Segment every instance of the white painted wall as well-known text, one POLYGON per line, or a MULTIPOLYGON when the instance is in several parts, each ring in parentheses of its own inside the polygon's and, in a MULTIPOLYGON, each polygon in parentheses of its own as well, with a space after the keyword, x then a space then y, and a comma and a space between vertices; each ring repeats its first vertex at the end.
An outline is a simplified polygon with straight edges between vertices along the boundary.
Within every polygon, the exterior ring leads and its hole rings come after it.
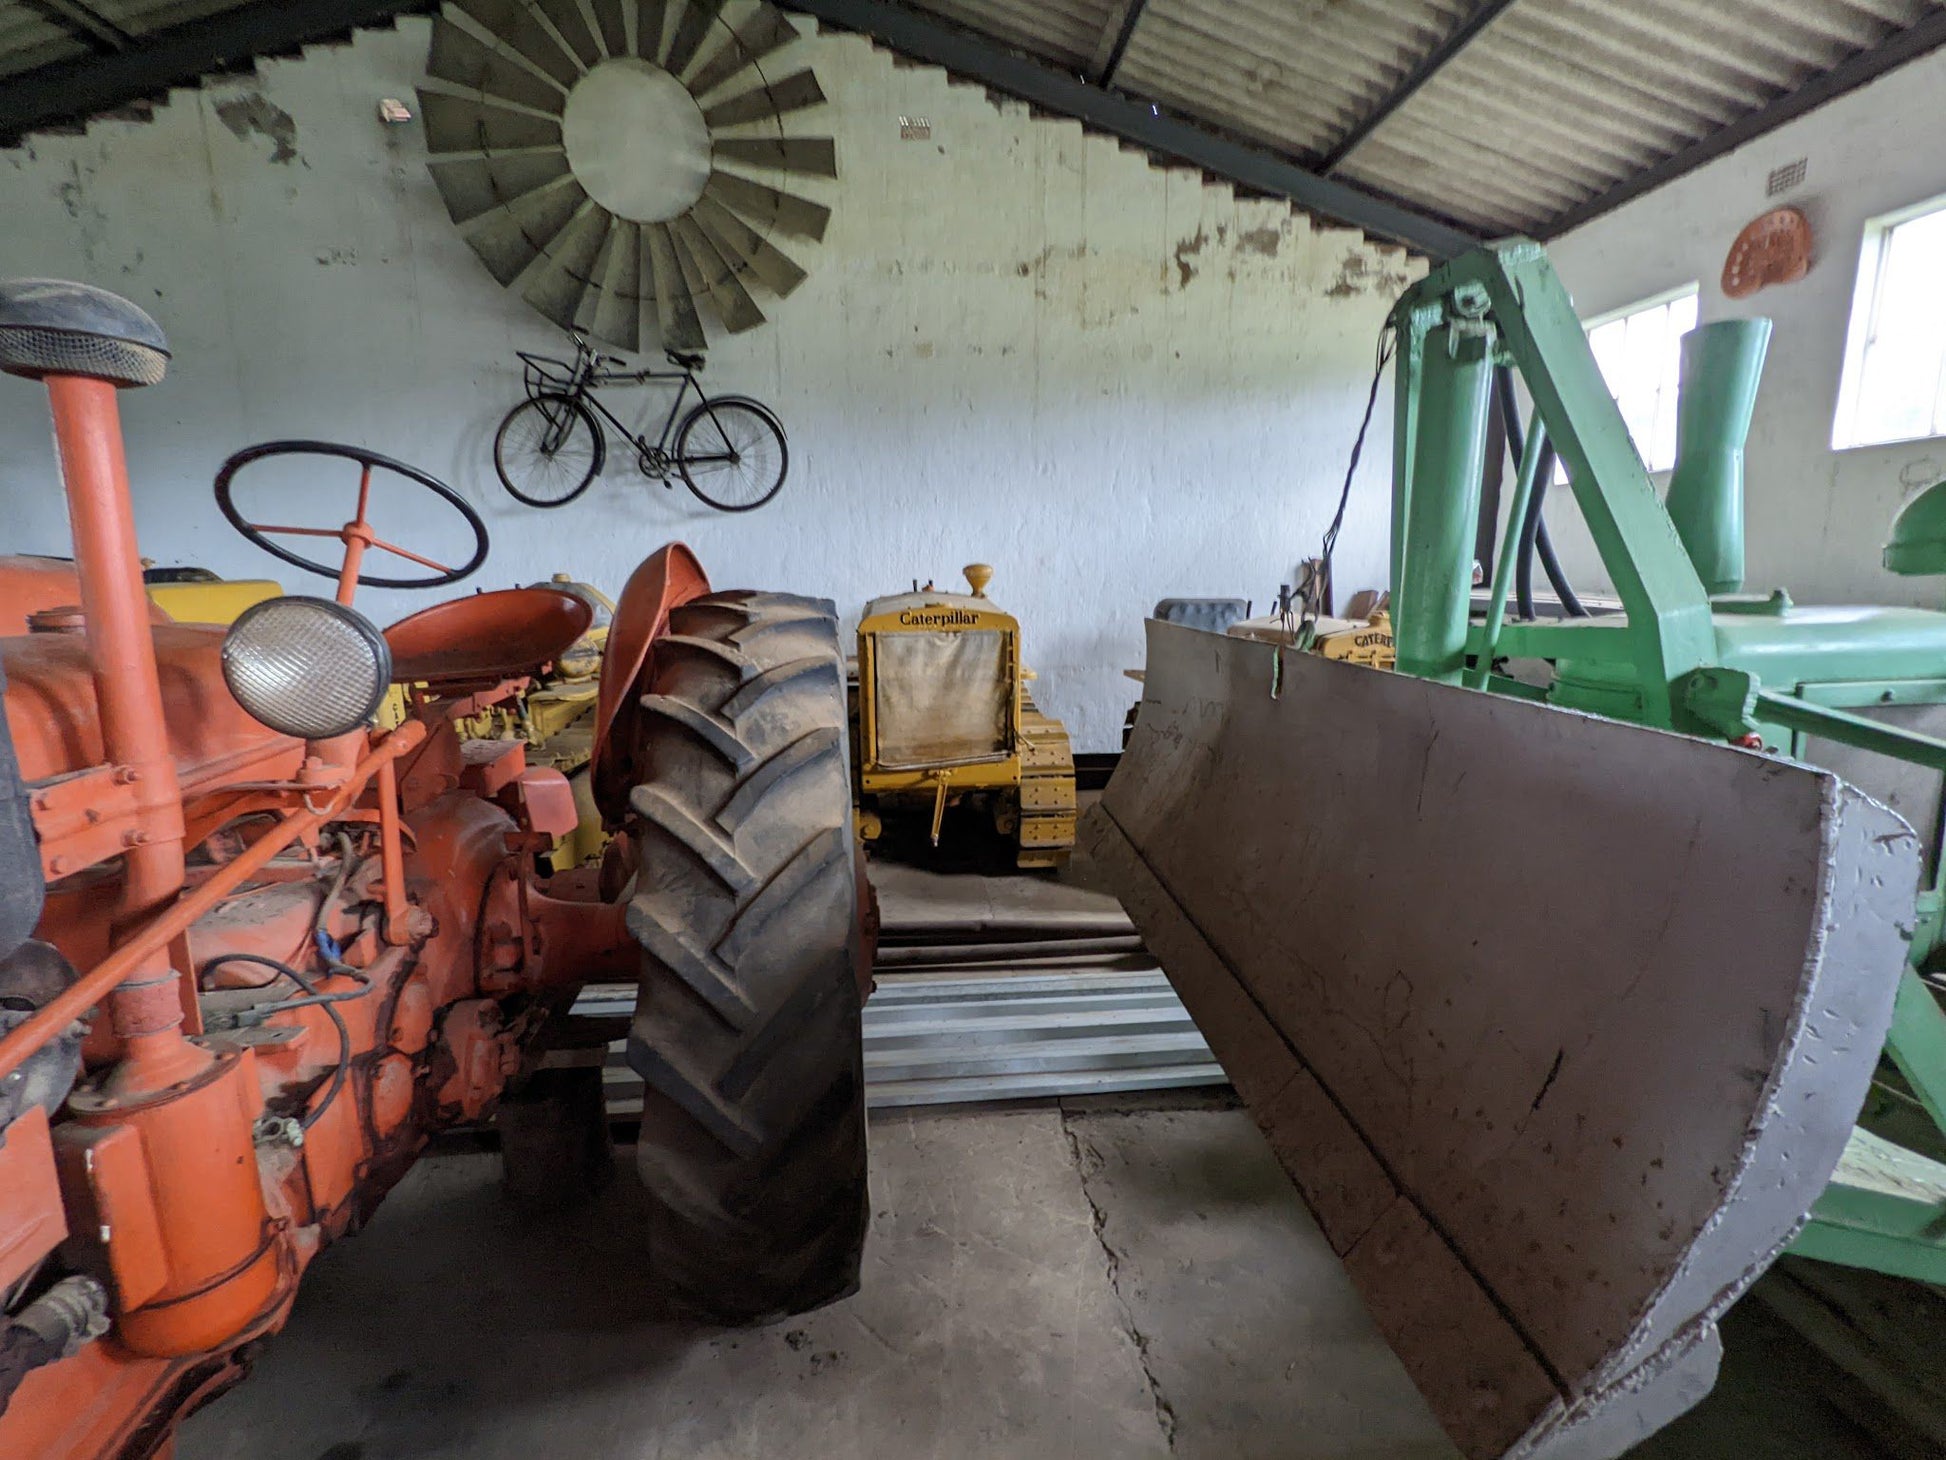
MULTIPOLYGON (((1146 611, 1162 595, 1235 593, 1265 602, 1316 547, 1334 505, 1386 308, 1417 265, 1266 201, 1241 201, 1193 173, 1153 169, 1144 157, 838 35, 808 38, 801 49, 835 103, 814 119, 839 137, 835 220, 807 281, 758 332, 715 343, 706 379, 772 403, 791 433, 792 475, 778 500, 751 516, 724 517, 634 475, 616 454, 604 479, 569 509, 537 513, 510 500, 492 477, 490 433, 520 391, 511 351, 557 345, 553 328, 495 284, 452 227, 426 172, 419 128, 380 125, 378 99, 411 96, 426 54, 427 22, 411 19, 202 92, 181 92, 148 123, 108 123, 0 156, 0 274, 75 277, 123 292, 158 316, 177 354, 164 385, 124 396, 141 538, 153 559, 257 577, 274 565, 226 528, 208 496, 215 467, 239 445, 285 435, 347 439, 419 464, 451 483, 486 515, 496 541, 475 586, 498 587, 563 570, 616 591, 642 554, 671 537, 690 542, 721 586, 762 585, 831 596, 853 618, 865 598, 981 559, 995 564, 994 598, 1022 616, 1043 705, 1070 720, 1080 749, 1117 746, 1146 611), (232 134, 217 105, 261 94, 264 129, 232 134), (930 118, 931 142, 900 141, 901 114, 930 118)), ((0 550, 64 553, 66 530, 38 393, 16 383, 0 388, 0 550)), ((1339 582, 1349 589, 1379 580, 1385 555, 1388 386, 1339 550, 1339 582)), ((382 503, 375 525, 408 545, 440 542, 416 512, 382 503)), ((325 467, 292 493, 350 492, 348 473, 325 467)), ((382 622, 423 604, 395 592, 365 603, 382 622)))
MULTIPOLYGON (((1946 474, 1946 440, 1832 451, 1830 442, 1863 224, 1872 217, 1946 192, 1946 151, 1936 143, 1946 116, 1946 52, 1938 52, 1889 74, 1565 236, 1549 250, 1585 318, 1693 280, 1700 282, 1700 321, 1766 315, 1776 322, 1746 456, 1748 592, 1786 586, 1799 602, 1854 601, 1938 605, 1941 590, 1937 580, 1901 578, 1880 568, 1880 547, 1903 500, 1946 474), (1814 227, 1815 255, 1807 278, 1739 301, 1724 297, 1719 282, 1724 257, 1743 224, 1780 202, 1802 207, 1814 227), (1765 197, 1768 172, 1800 158, 1808 161, 1804 183, 1776 199, 1765 197)), ((1549 520, 1576 585, 1605 584, 1565 486, 1549 496, 1549 520)))

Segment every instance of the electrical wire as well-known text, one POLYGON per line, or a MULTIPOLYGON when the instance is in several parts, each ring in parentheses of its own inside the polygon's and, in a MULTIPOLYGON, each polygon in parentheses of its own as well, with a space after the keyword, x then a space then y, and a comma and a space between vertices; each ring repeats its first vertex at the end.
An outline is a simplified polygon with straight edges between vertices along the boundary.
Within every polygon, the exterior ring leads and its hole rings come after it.
POLYGON ((340 830, 335 838, 339 853, 339 869, 320 903, 313 924, 312 940, 327 971, 363 981, 362 976, 344 962, 342 946, 327 932, 326 926, 333 904, 346 886, 359 861, 348 833, 340 830))
POLYGON ((1308 648, 1315 633, 1316 622, 1322 613, 1324 599, 1332 588, 1332 566, 1336 543, 1342 528, 1354 480, 1375 408, 1376 397, 1395 348, 1396 336, 1389 319, 1380 329, 1376 345, 1374 369, 1361 421, 1350 454, 1335 513, 1321 543, 1319 571, 1311 581, 1310 591, 1305 594, 1297 636, 1298 648, 1308 648))
POLYGON ((339 1056, 324 1097, 298 1121, 299 1129, 309 1130, 336 1099, 346 1080, 352 1052, 352 1042, 348 1026, 334 1004, 364 997, 372 990, 369 980, 347 969, 335 969, 357 979, 361 987, 355 991, 331 994, 321 993, 308 978, 287 964, 267 956, 242 952, 217 955, 203 965, 203 973, 223 963, 244 962, 270 968, 288 978, 304 991, 304 997, 258 1006, 249 1011, 254 1022, 260 1022, 277 1013, 304 1007, 321 1007, 335 1026, 339 1040, 339 1056))
POLYGON ((336 835, 335 840, 340 856, 340 863, 336 875, 320 903, 314 922, 314 933, 323 932, 332 905, 343 890, 358 862, 349 833, 340 830, 336 835))

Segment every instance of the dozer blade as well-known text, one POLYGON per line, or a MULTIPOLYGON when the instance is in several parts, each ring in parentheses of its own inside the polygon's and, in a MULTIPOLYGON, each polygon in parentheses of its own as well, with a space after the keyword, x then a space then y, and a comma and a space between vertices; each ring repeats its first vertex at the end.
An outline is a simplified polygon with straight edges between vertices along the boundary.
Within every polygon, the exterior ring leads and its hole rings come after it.
POLYGON ((1900 819, 1826 772, 1687 738, 1151 621, 1144 703, 1125 758, 1082 834, 1275 1149, 1404 1365, 1466 1457, 1614 1457, 1697 1402, 1713 1384, 1720 1347, 1714 1323, 1794 1233, 1838 1161, 1886 1032, 1918 883, 1917 839, 1900 819))

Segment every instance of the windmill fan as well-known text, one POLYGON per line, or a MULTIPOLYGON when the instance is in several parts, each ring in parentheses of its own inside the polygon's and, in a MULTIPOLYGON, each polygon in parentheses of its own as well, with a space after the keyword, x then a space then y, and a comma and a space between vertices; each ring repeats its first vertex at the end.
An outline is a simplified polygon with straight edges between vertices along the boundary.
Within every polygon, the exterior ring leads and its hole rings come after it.
POLYGON ((454 221, 495 278, 563 328, 580 328, 620 348, 699 349, 706 343, 698 301, 732 334, 760 325, 766 317, 752 290, 782 298, 806 275, 777 240, 821 240, 831 210, 787 189, 791 176, 836 177, 834 140, 787 134, 787 119, 826 100, 813 71, 776 65, 772 57, 799 37, 781 10, 758 0, 455 0, 434 21, 426 84, 419 91, 432 175, 454 221))

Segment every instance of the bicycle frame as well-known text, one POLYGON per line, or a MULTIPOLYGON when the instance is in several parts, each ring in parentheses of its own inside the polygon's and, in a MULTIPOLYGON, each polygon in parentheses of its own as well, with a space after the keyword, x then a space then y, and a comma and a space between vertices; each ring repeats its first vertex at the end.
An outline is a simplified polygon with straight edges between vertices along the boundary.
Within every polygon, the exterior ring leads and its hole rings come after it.
POLYGON ((577 337, 577 359, 571 363, 521 350, 515 353, 524 365, 524 386, 530 400, 545 394, 561 394, 592 410, 642 456, 665 450, 688 394, 693 388, 700 402, 706 399, 693 370, 659 371, 648 367, 640 370, 603 370, 602 357, 577 337), (679 382, 654 444, 625 425, 593 392, 604 386, 647 384, 654 381, 679 382))

